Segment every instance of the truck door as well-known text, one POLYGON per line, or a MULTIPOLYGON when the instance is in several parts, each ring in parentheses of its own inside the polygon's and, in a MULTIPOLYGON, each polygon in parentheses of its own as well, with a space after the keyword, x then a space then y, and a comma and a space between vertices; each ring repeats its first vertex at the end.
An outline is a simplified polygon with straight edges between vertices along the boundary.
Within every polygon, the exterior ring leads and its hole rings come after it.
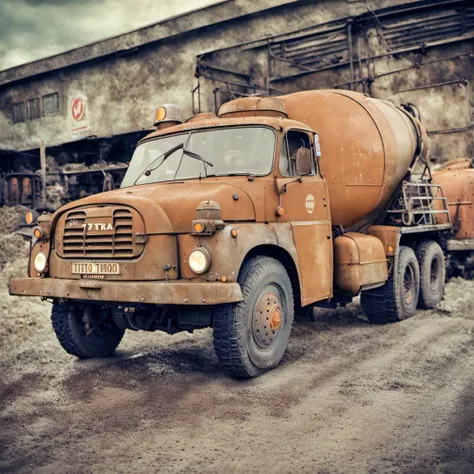
POLYGON ((303 305, 331 297, 333 288, 333 260, 332 235, 327 181, 320 174, 316 157, 319 149, 319 139, 315 134, 316 146, 310 133, 297 130, 288 130, 281 144, 278 168, 281 176, 277 181, 283 184, 283 191, 279 197, 279 204, 284 208, 284 215, 277 220, 289 222, 292 228, 293 238, 296 246, 299 262, 303 305), (309 174, 300 177, 296 165, 296 154, 299 148, 306 148, 311 151, 312 159, 312 168, 309 174))

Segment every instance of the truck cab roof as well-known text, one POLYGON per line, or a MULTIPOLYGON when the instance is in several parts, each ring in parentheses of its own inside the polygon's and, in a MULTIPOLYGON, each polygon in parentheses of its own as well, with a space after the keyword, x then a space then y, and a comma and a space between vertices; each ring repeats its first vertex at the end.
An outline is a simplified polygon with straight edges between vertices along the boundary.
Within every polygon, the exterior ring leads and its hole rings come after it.
POLYGON ((202 129, 237 126, 250 126, 255 125, 267 126, 277 130, 282 130, 290 128, 294 128, 303 130, 312 131, 306 124, 293 120, 281 117, 269 117, 259 115, 259 116, 232 117, 226 118, 214 117, 216 118, 204 118, 201 120, 195 120, 187 122, 181 124, 160 129, 145 136, 139 143, 158 137, 177 133, 202 129))

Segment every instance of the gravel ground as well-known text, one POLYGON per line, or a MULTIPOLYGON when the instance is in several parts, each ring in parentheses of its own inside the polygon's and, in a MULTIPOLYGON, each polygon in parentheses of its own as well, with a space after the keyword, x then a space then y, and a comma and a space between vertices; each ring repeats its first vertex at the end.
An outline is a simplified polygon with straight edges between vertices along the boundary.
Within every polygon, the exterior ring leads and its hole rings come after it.
POLYGON ((410 320, 387 326, 370 326, 364 319, 357 303, 336 311, 319 311, 317 323, 296 323, 286 357, 279 368, 251 381, 236 381, 223 376, 212 349, 210 330, 172 336, 158 333, 127 333, 115 357, 100 360, 78 361, 61 350, 53 334, 49 320, 50 305, 35 299, 9 297, 4 280, 0 285, 0 472, 30 473, 229 472, 315 473, 422 472, 474 472, 474 349, 473 344, 474 312, 474 281, 450 280, 444 300, 437 311, 421 311, 410 320))

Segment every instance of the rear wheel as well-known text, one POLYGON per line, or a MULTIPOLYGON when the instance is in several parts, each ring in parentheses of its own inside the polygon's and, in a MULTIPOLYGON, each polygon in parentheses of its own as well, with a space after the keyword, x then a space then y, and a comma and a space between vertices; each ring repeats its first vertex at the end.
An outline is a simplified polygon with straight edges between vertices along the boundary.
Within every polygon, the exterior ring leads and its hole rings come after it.
POLYGON ((257 257, 251 259, 244 265, 238 280, 242 288, 243 299, 240 303, 222 305, 217 308, 214 315, 214 345, 216 353, 226 372, 235 377, 240 378, 255 377, 279 364, 287 347, 294 316, 293 293, 290 279, 284 267, 278 260, 267 257, 257 257))
POLYGON ((370 322, 381 324, 396 322, 410 317, 415 314, 418 302, 420 289, 420 273, 418 261, 414 251, 410 248, 402 245, 399 249, 396 272, 393 271, 386 283, 382 286, 369 291, 362 292, 361 297, 361 305, 370 322))
POLYGON ((112 321, 101 318, 101 307, 93 305, 65 304, 54 304, 51 317, 53 328, 60 343, 65 351, 80 358, 105 357, 113 353, 123 337, 124 331, 116 326, 112 321))
POLYGON ((436 307, 443 297, 446 275, 444 254, 442 249, 438 243, 434 241, 422 241, 417 248, 416 253, 420 268, 420 291, 419 306, 428 309, 432 309, 436 307))

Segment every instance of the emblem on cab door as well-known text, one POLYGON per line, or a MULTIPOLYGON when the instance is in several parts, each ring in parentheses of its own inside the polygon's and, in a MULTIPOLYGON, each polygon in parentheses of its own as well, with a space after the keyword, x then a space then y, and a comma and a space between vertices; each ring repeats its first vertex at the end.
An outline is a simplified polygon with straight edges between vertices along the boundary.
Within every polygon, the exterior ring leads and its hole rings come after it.
POLYGON ((305 206, 308 213, 310 214, 314 211, 315 205, 315 199, 313 195, 312 194, 308 194, 305 199, 305 206))

